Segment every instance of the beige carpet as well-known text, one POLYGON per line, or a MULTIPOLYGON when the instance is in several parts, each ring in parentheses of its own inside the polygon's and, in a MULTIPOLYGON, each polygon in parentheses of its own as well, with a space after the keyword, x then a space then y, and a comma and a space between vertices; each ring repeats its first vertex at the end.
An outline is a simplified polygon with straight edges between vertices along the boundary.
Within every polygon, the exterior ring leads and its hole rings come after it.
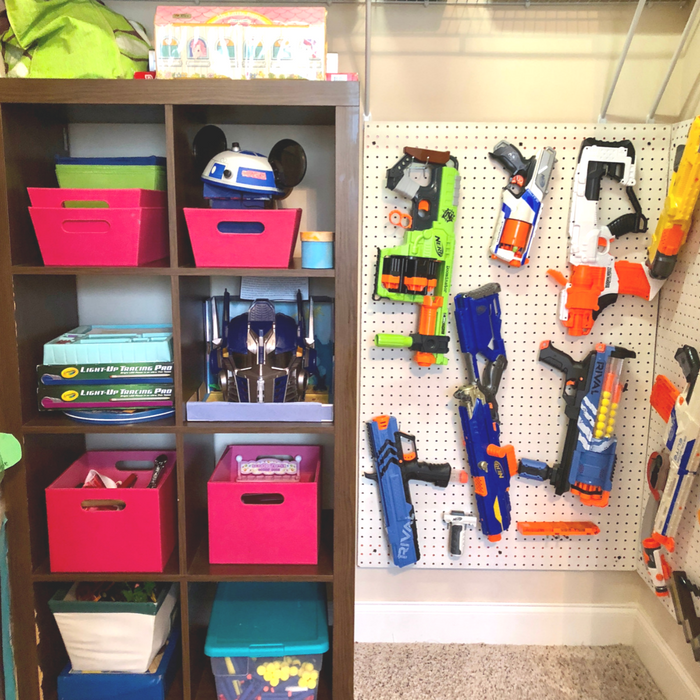
POLYGON ((355 700, 665 700, 633 649, 627 646, 581 647, 415 644, 355 644, 355 700))

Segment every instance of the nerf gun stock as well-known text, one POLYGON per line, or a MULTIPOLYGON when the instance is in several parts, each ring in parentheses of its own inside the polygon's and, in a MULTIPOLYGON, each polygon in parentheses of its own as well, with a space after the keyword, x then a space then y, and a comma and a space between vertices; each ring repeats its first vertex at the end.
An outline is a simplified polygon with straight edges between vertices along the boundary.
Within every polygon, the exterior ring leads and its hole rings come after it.
POLYGON ((509 493, 510 477, 518 471, 513 445, 500 446, 500 423, 496 398, 502 374, 507 365, 505 349, 500 330, 501 326, 500 307, 498 297, 501 287, 493 282, 467 294, 458 294, 455 298, 455 315, 461 349, 465 354, 467 381, 454 395, 459 401, 459 412, 482 531, 492 543, 501 539, 501 533, 510 527, 511 509, 509 493), (477 355, 481 355, 487 360, 480 376, 477 355))
POLYGON ((686 144, 677 153, 674 171, 662 212, 648 250, 648 266, 652 278, 664 280, 670 276, 675 266, 680 249, 686 241, 700 190, 700 117, 696 117, 690 128, 686 144))
POLYGON ((448 153, 407 147, 398 163, 387 171, 387 188, 409 199, 412 204, 410 216, 396 210, 390 213, 390 221, 406 229, 404 243, 392 248, 379 249, 373 298, 421 304, 418 332, 410 335, 380 333, 375 336, 375 346, 386 348, 409 348, 416 351, 414 358, 420 366, 446 365, 449 340, 447 333, 447 301, 450 292, 455 243, 455 223, 460 181, 457 160, 448 153), (430 175, 429 184, 422 186, 410 177, 411 167, 425 169, 430 175))
POLYGON ((689 496, 693 481, 700 467, 700 452, 697 441, 700 430, 700 392, 694 392, 700 368, 700 358, 695 348, 685 345, 677 350, 675 357, 682 369, 687 382, 686 388, 681 393, 663 374, 656 377, 651 396, 651 405, 668 425, 662 451, 651 455, 649 467, 649 482, 652 492, 661 493, 653 528, 652 539, 672 553, 675 548, 675 536, 689 496))
POLYGON ((662 284, 652 278, 646 265, 625 261, 616 261, 610 253, 610 244, 613 239, 632 232, 647 232, 647 222, 633 188, 635 184, 635 151, 631 141, 606 142, 586 138, 582 144, 574 179, 569 227, 571 276, 568 281, 562 273, 550 269, 549 273, 562 287, 559 314, 560 319, 570 335, 579 336, 588 334, 601 311, 615 302, 620 294, 630 294, 649 300, 655 296, 662 284), (602 177, 606 175, 625 186, 625 190, 634 211, 619 217, 607 225, 599 225, 597 208, 599 203, 602 177))
POLYGON ((636 357, 635 353, 624 348, 599 344, 580 362, 576 362, 566 353, 554 347, 549 340, 540 345, 539 360, 564 374, 565 380, 563 395, 568 423, 561 459, 551 468, 543 462, 530 459, 521 459, 518 470, 521 476, 540 481, 549 480, 558 496, 570 490, 578 495, 584 505, 603 507, 608 505, 616 456, 617 439, 613 436, 620 399, 625 387, 620 381, 624 360, 636 357))
POLYGON ((395 566, 402 567, 416 563, 420 558, 419 543, 414 510, 411 499, 409 485, 410 480, 427 482, 443 488, 449 484, 451 469, 449 464, 429 464, 418 461, 414 437, 400 432, 395 417, 385 415, 376 417, 367 423, 371 448, 376 467, 376 473, 365 473, 365 476, 378 482, 382 507, 387 535, 395 566))
POLYGON ((507 141, 500 141, 488 156, 503 166, 510 176, 509 182, 502 192, 501 208, 496 224, 490 249, 491 258, 517 268, 524 266, 529 262, 529 253, 537 231, 542 202, 547 191, 555 160, 555 151, 550 148, 542 148, 537 155, 525 160, 518 149, 507 141))

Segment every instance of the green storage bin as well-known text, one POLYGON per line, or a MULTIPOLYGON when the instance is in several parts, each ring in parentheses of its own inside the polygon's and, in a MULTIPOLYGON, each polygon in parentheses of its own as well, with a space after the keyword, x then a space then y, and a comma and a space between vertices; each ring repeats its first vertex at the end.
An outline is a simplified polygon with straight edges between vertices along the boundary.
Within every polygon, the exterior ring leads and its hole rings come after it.
POLYGON ((166 190, 166 159, 161 157, 96 158, 56 158, 56 173, 59 187, 64 188, 91 189, 131 189, 166 190))

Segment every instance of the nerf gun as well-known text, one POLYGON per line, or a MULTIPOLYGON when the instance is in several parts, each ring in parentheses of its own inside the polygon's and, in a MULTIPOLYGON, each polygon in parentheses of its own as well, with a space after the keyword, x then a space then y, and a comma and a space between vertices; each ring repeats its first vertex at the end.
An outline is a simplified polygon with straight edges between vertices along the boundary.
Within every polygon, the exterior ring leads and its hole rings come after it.
POLYGON ((501 540, 501 533, 509 528, 511 519, 509 489, 511 476, 518 471, 513 445, 500 446, 500 423, 496 396, 507 361, 501 331, 501 319, 498 295, 501 286, 493 282, 467 294, 458 294, 455 298, 455 314, 461 350, 465 353, 467 381, 454 395, 459 401, 459 411, 470 470, 473 480, 481 530, 491 542, 501 540), (480 376, 477 357, 480 353, 486 361, 480 376))
POLYGON ((458 557, 462 555, 464 544, 464 538, 467 527, 475 527, 477 523, 477 517, 460 510, 451 510, 443 513, 443 521, 449 525, 448 551, 450 555, 458 557))
POLYGON ((415 437, 400 432, 395 417, 384 415, 373 418, 367 423, 371 448, 376 467, 376 473, 365 473, 366 477, 378 482, 387 535, 395 566, 402 567, 415 563, 420 559, 420 555, 414 509, 411 501, 409 485, 410 480, 423 481, 444 488, 449 482, 452 467, 448 464, 429 464, 418 461, 416 450, 415 437))
POLYGON ((536 235, 542 202, 547 191, 555 160, 555 151, 550 148, 541 148, 537 155, 525 160, 517 148, 506 141, 500 141, 488 156, 503 166, 510 176, 509 182, 502 192, 501 208, 496 224, 490 249, 491 258, 519 268, 529 263, 529 252, 536 235))
POLYGON ((554 347, 549 340, 540 345, 539 361, 561 371, 565 377, 563 396, 566 405, 565 413, 569 420, 561 460, 550 469, 544 462, 521 458, 518 470, 521 476, 540 481, 549 480, 555 487, 555 493, 560 496, 570 490, 578 496, 584 505, 604 507, 608 504, 616 455, 617 439, 613 436, 620 399, 625 387, 621 381, 624 360, 636 357, 635 353, 624 348, 599 344, 580 362, 576 362, 566 353, 554 347))
POLYGON ((693 481, 700 467, 700 448, 696 445, 700 430, 700 391, 694 392, 700 368, 700 358, 695 348, 685 345, 677 350, 675 357, 682 369, 687 382, 685 389, 681 392, 663 375, 657 376, 651 395, 651 405, 668 425, 662 450, 651 455, 648 465, 648 480, 653 496, 659 503, 653 527, 652 540, 673 553, 675 546, 675 536, 689 496, 693 481))
POLYGON ((633 232, 646 232, 647 222, 633 188, 635 184, 635 152, 631 141, 604 142, 589 138, 583 141, 574 178, 569 228, 571 276, 569 280, 560 272, 551 269, 547 272, 563 287, 560 298, 559 318, 572 336, 588 335, 600 312, 615 302, 620 294, 631 294, 649 300, 655 296, 662 283, 652 278, 646 265, 625 261, 616 261, 609 252, 611 239, 633 232), (624 185, 634 212, 622 215, 607 225, 598 224, 597 206, 600 199, 601 180, 605 175, 624 185))
POLYGON ((685 243, 700 190, 700 117, 696 117, 691 126, 685 146, 678 149, 674 165, 674 171, 662 212, 648 250, 648 265, 651 277, 664 280, 670 276, 675 266, 679 250, 685 243))
POLYGON ((668 587, 666 583, 669 579, 671 575, 671 569, 661 551, 661 547, 657 541, 652 537, 642 540, 642 550, 644 563, 653 585, 655 593, 658 597, 668 597, 669 593, 668 587))
POLYGON ((414 359, 421 366, 446 365, 449 339, 446 334, 447 318, 447 303, 450 291, 455 245, 455 223, 460 181, 457 160, 449 153, 407 147, 398 163, 387 171, 387 188, 409 199, 412 203, 411 214, 407 215, 397 210, 391 212, 389 221, 406 229, 404 243, 392 248, 379 249, 373 298, 421 304, 418 333, 407 335, 379 333, 375 338, 375 346, 385 348, 409 348, 416 351, 414 359), (429 184, 421 185, 410 177, 411 170, 416 168, 429 173, 429 184))
POLYGON ((693 596, 700 597, 700 587, 691 583, 684 571, 674 571, 672 575, 670 590, 675 613, 678 624, 682 626, 686 640, 691 646, 695 660, 700 662, 700 619, 696 612, 693 596))

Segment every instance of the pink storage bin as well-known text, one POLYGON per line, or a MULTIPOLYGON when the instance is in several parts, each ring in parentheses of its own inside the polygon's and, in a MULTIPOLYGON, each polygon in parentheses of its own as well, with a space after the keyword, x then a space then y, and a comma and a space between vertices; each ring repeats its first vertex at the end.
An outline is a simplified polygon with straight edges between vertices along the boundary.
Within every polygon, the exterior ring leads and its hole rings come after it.
POLYGON ((27 188, 33 206, 29 210, 45 266, 140 266, 169 257, 169 250, 166 192, 132 189, 120 190, 41 188, 27 188), (107 207, 73 207, 72 202, 106 203, 107 207))
POLYGON ((298 234, 302 209, 269 210, 247 209, 204 209, 184 208, 186 219, 195 260, 196 267, 289 268, 298 234), (257 230, 257 232, 235 232, 257 230))
POLYGON ((213 564, 280 564, 313 565, 318 563, 321 447, 304 445, 232 445, 227 448, 208 483, 209 521, 209 561, 213 564), (301 456, 299 482, 237 482, 238 470, 236 455, 253 460, 264 455, 282 455, 301 456))
POLYGON ((85 453, 45 490, 46 497, 51 572, 162 572, 174 549, 176 538, 175 451, 94 451, 85 453), (152 461, 161 454, 168 455, 168 462, 160 477, 156 488, 146 488, 152 476, 152 470, 134 471, 117 469, 116 464, 121 460, 152 461), (123 481, 132 473, 137 474, 137 481, 134 487, 127 489, 82 489, 77 486, 83 483, 91 468, 116 481, 123 481), (120 510, 94 510, 95 505, 119 505, 120 510))

